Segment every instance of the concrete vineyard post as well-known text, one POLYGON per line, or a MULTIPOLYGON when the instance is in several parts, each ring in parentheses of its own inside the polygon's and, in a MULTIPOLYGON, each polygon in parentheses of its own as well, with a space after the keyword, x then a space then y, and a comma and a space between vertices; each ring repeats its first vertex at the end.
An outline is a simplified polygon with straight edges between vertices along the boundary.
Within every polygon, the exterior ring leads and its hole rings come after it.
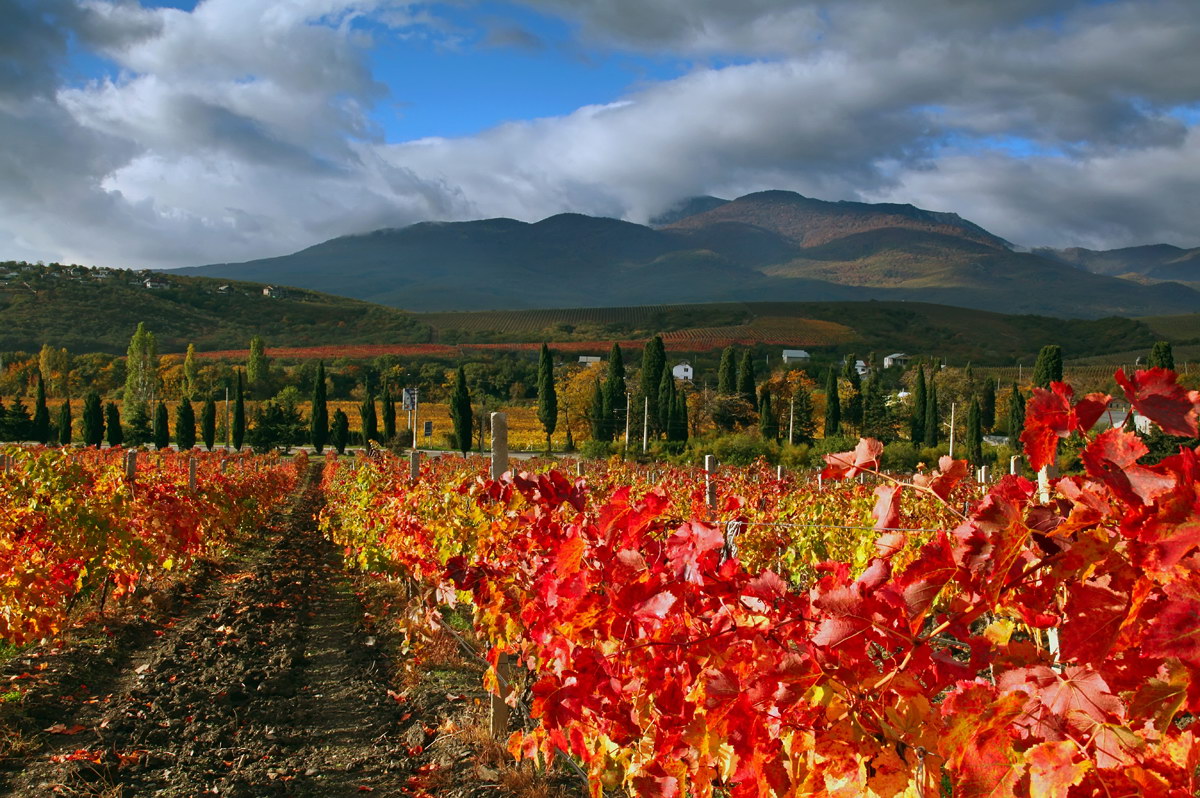
MULTIPOLYGON (((503 739, 507 737, 509 721, 510 709, 505 699, 511 691, 511 669, 508 654, 501 653, 498 657, 496 669, 498 693, 490 696, 490 733, 494 739, 503 739)), ((493 480, 499 480, 508 469, 508 436, 507 417, 505 413, 495 412, 491 414, 492 446, 491 472, 493 480)))
POLYGON ((707 504, 711 509, 716 510, 717 504, 715 473, 717 466, 716 456, 712 455, 705 455, 704 465, 705 471, 706 494, 707 504))
POLYGON ((420 462, 421 456, 419 451, 415 447, 410 453, 410 481, 414 483, 418 482, 419 476, 420 462))
POLYGON ((1018 464, 1021 458, 1021 455, 1015 455, 1010 458, 1010 475, 1017 475, 1019 470, 1018 464))

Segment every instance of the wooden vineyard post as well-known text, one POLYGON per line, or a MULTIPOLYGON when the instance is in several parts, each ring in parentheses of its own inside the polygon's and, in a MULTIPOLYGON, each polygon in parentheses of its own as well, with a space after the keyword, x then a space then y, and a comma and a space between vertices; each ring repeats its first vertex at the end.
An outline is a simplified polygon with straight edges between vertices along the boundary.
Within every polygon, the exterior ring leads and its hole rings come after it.
POLYGON ((717 500, 715 474, 717 466, 716 456, 712 455, 705 455, 704 465, 705 471, 706 497, 709 508, 715 511, 717 507, 717 500))
POLYGON ((420 458, 420 453, 418 449, 414 448, 410 453, 410 481, 415 484, 419 480, 420 458))
POLYGON ((197 460, 194 456, 190 456, 188 462, 188 485, 190 491, 195 492, 197 488, 197 460))
POLYGON ((131 484, 134 480, 136 475, 137 461, 137 450, 130 450, 126 456, 126 478, 131 484))
MULTIPOLYGON (((490 721, 489 725, 491 736, 496 739, 506 739, 508 732, 510 709, 506 700, 512 688, 511 681, 512 674, 508 654, 500 653, 497 658, 496 670, 497 678, 497 694, 490 695, 490 721)), ((499 480, 508 469, 508 436, 507 417, 505 413, 493 412, 491 416, 492 442, 491 473, 494 480, 499 480)))

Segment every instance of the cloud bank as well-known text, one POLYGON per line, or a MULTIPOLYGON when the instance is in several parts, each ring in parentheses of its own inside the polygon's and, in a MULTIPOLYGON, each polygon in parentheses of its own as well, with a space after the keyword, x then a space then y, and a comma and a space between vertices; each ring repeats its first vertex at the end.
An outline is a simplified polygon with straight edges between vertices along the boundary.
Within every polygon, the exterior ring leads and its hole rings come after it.
MULTIPOLYGON (((424 220, 508 216, 530 220, 568 210, 643 221, 684 196, 786 188, 820 198, 902 202, 959 213, 1017 244, 1104 248, 1154 242, 1200 246, 1200 47, 1200 7, 1192 0, 1012 0, 1001 4, 950 0, 806 2, 763 0, 524 0, 527 9, 569 21, 581 49, 672 55, 693 65, 678 79, 640 84, 616 103, 583 106, 564 116, 508 122, 471 137, 390 141, 374 116, 381 104, 404 101, 405 81, 385 85, 372 72, 371 50, 383 37, 438 36, 437 8, 382 0, 202 0, 192 12, 106 0, 0 0, 0 212, 0 256, 136 267, 168 267, 282 254, 334 236, 424 220), (81 81, 71 75, 85 57, 115 65, 108 77, 81 81)), ((530 48, 536 34, 489 18, 490 32, 480 46, 530 48)))

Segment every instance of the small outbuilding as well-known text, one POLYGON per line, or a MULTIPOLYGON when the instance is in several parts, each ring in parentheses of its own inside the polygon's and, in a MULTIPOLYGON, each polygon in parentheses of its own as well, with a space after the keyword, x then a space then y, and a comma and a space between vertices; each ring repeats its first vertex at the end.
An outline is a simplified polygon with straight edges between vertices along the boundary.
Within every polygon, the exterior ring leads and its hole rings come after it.
POLYGON ((782 357, 784 364, 793 363, 808 363, 811 359, 811 355, 807 351, 798 349, 785 349, 782 353, 782 357))
POLYGON ((675 379, 682 380, 692 381, 694 377, 694 370, 692 365, 686 361, 675 365, 672 369, 672 374, 675 379))
POLYGON ((883 357, 883 367, 886 369, 896 366, 903 368, 908 366, 912 357, 904 353, 894 353, 883 357))

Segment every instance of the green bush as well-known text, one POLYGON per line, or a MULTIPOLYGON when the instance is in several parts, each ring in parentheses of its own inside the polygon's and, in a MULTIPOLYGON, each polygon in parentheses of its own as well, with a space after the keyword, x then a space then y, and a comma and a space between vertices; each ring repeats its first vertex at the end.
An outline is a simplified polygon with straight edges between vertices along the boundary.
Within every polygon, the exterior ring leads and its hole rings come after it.
POLYGON ((689 449, 697 453, 699 462, 703 460, 703 454, 713 454, 720 463, 736 466, 748 466, 763 457, 773 464, 779 461, 779 445, 771 440, 765 440, 756 434, 740 433, 696 439, 689 442, 689 449))
POLYGON ((785 444, 780 447, 779 464, 791 469, 807 469, 815 465, 812 461, 811 446, 805 443, 785 444))
POLYGON ((612 454, 612 444, 601 440, 589 439, 580 446, 579 453, 582 458, 590 460, 606 459, 612 454))
POLYGON ((921 460, 921 454, 917 447, 910 441, 897 441, 885 445, 882 460, 882 468, 889 471, 906 472, 915 471, 917 465, 921 460))

